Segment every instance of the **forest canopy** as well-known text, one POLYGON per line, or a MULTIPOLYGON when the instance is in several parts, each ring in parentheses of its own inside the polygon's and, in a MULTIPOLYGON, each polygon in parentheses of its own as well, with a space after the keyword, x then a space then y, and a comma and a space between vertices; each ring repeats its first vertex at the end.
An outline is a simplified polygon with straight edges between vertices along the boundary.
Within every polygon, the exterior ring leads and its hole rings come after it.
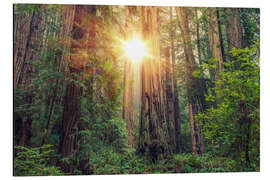
POLYGON ((82 5, 25 4, 14 4, 13 9, 13 128, 13 176, 67 175, 171 173, 218 172, 237 172, 260 171, 260 8, 184 7, 82 5))

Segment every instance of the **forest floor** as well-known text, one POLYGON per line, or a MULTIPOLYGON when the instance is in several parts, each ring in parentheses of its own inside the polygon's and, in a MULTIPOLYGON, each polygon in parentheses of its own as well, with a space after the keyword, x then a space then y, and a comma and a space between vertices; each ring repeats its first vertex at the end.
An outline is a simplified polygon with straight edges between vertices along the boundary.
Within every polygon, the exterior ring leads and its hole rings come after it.
MULTIPOLYGON (((259 167, 244 168, 245 166, 238 161, 224 157, 216 157, 208 153, 201 156, 191 153, 175 154, 168 158, 161 160, 146 159, 147 157, 138 155, 133 149, 120 153, 115 151, 112 149, 103 149, 98 154, 96 153, 91 154, 89 162, 89 174, 97 175, 122 174, 151 174, 184 173, 199 173, 222 172, 238 172, 259 171, 259 167)), ((56 166, 57 156, 50 150, 45 150, 41 152, 39 148, 34 148, 30 149, 23 147, 17 147, 16 148, 21 150, 14 159, 14 176, 29 176, 52 175, 81 175, 84 173, 78 168, 71 173, 64 173, 56 166)), ((66 161, 74 162, 75 161, 70 159, 66 161)))

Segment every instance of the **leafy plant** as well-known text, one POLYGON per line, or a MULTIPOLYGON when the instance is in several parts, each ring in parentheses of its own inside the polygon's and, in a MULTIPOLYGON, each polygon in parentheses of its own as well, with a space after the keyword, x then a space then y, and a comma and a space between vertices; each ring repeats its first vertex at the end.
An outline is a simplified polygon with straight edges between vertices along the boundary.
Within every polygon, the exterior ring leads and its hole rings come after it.
POLYGON ((215 95, 211 94, 205 99, 210 101, 214 98, 223 100, 219 103, 218 103, 216 108, 210 108, 205 112, 197 115, 196 119, 204 125, 203 131, 206 140, 209 144, 209 148, 218 156, 228 156, 239 160, 239 164, 244 163, 246 167, 250 167, 252 163, 254 171, 259 165, 259 161, 253 157, 259 157, 259 103, 260 97, 259 74, 259 64, 258 47, 257 45, 252 48, 239 49, 235 49, 231 52, 234 57, 232 63, 225 64, 226 67, 224 71, 220 73, 220 77, 214 90, 215 95), (251 163, 249 161, 247 154, 248 152, 251 163))
POLYGON ((65 175, 59 169, 59 167, 55 166, 56 161, 57 157, 52 145, 47 144, 41 147, 34 148, 30 148, 19 146, 15 146, 14 149, 15 154, 14 159, 14 175, 17 176, 35 176, 56 175, 65 175))

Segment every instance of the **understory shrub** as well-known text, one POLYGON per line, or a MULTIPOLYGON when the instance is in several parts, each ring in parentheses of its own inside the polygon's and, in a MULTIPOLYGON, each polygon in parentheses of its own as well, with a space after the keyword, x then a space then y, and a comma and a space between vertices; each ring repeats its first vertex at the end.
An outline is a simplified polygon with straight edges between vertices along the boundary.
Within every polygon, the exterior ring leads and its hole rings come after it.
POLYGON ((60 175, 65 175, 60 171, 59 167, 55 166, 56 162, 57 159, 55 154, 56 154, 52 146, 53 145, 43 145, 45 146, 34 148, 30 148, 19 146, 15 146, 14 149, 14 170, 13 172, 14 176, 41 176, 60 175))

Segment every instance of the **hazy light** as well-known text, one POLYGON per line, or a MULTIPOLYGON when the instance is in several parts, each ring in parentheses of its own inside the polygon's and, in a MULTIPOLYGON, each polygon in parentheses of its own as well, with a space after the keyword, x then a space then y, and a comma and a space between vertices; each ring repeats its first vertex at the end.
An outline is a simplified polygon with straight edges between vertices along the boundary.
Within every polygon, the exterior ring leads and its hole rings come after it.
POLYGON ((145 45, 140 38, 136 37, 128 41, 125 41, 123 42, 124 46, 125 55, 134 62, 137 62, 141 60, 142 58, 147 56, 147 50, 145 46, 145 45))

